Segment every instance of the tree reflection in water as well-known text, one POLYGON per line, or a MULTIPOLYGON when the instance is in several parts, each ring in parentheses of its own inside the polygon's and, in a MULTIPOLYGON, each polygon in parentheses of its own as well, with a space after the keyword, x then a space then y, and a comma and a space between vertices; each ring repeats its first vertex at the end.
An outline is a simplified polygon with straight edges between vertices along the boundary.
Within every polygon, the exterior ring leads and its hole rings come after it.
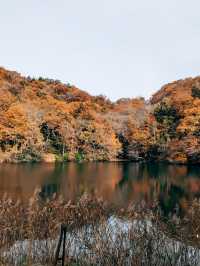
POLYGON ((200 196, 200 167, 196 166, 171 165, 151 163, 147 164, 131 163, 126 162, 112 163, 103 162, 101 163, 87 163, 79 164, 75 163, 55 164, 24 164, 14 165, 4 164, 0 166, 0 196, 3 196, 6 192, 9 197, 16 199, 20 199, 27 202, 37 187, 41 190, 40 194, 42 198, 50 197, 55 193, 62 195, 67 200, 75 200, 85 192, 92 193, 102 197, 107 201, 111 202, 121 207, 127 206, 129 204, 144 201, 150 206, 156 201, 158 201, 162 210, 164 215, 170 215, 177 211, 180 216, 184 215, 184 209, 188 207, 188 202, 193 199, 200 196))

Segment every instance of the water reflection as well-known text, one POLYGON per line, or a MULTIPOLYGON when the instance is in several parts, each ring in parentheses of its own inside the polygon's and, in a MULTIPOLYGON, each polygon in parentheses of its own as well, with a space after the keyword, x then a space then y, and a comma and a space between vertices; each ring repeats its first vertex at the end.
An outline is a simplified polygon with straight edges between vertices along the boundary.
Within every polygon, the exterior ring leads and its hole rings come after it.
POLYGON ((187 206, 189 200, 200 196, 200 167, 194 166, 178 166, 162 164, 148 164, 126 163, 86 163, 82 164, 70 163, 64 164, 24 164, 14 165, 4 164, 0 166, 0 197, 6 193, 11 197, 15 199, 19 198, 24 201, 28 201, 37 187, 41 188, 41 197, 48 197, 52 195, 56 192, 62 194, 64 198, 74 200, 79 196, 85 192, 95 193, 107 200, 120 206, 124 206, 132 202, 140 202, 142 199, 150 205, 157 199, 166 215, 176 208, 182 213, 187 206))

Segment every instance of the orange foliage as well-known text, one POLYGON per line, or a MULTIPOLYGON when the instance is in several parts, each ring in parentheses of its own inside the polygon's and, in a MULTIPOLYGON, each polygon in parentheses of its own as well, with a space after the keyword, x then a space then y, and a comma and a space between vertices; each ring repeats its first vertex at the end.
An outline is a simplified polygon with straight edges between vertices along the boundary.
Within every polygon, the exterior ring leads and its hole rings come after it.
POLYGON ((40 160, 46 153, 64 157, 70 160, 81 158, 85 160, 116 160, 120 158, 132 160, 148 159, 165 160, 181 162, 200 162, 200 100, 197 95, 200 82, 200 77, 181 80, 166 85, 152 97, 150 103, 146 102, 143 98, 131 99, 121 99, 114 103, 104 96, 92 96, 76 87, 69 84, 62 84, 61 81, 41 78, 37 79, 28 77, 26 78, 17 73, 0 68, 0 158, 24 158, 30 158, 34 157, 40 160), (163 102, 172 110, 170 116, 157 121, 154 111, 158 106, 162 106, 163 102), (175 109, 177 114, 176 126, 172 116, 175 109), (191 93, 195 85, 197 96, 191 93))

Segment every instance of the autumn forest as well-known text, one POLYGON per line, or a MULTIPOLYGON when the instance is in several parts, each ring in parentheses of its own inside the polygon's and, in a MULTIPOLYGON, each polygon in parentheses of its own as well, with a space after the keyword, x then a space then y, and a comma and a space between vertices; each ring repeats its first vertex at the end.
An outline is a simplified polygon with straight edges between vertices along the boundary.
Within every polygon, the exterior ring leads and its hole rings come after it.
POLYGON ((130 99, 125 97, 113 103, 104 96, 92 96, 70 84, 63 84, 59 81, 41 77, 37 79, 29 77, 24 77, 17 73, 0 68, 0 162, 36 162, 43 161, 48 162, 61 161, 117 161, 121 160, 132 161, 166 161, 172 163, 200 163, 200 77, 186 79, 173 82, 164 86, 148 100, 141 98, 130 99))

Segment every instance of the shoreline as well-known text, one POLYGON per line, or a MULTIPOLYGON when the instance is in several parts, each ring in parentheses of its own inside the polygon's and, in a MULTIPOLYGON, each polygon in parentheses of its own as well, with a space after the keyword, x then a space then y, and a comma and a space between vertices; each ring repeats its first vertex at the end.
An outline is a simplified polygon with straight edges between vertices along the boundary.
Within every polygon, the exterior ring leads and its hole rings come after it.
POLYGON ((44 160, 44 159, 36 161, 32 160, 28 160, 24 161, 23 160, 19 161, 10 159, 5 159, 7 160, 0 160, 0 165, 3 164, 27 164, 31 163, 35 164, 39 164, 43 163, 48 164, 58 164, 73 163, 77 163, 81 164, 86 163, 128 163, 147 164, 151 164, 149 163, 156 164, 161 164, 185 166, 190 166, 192 165, 197 166, 199 165, 200 167, 200 162, 186 162, 163 160, 132 160, 124 159, 104 160, 83 160, 79 161, 73 160, 55 160, 57 159, 49 160, 44 160))

